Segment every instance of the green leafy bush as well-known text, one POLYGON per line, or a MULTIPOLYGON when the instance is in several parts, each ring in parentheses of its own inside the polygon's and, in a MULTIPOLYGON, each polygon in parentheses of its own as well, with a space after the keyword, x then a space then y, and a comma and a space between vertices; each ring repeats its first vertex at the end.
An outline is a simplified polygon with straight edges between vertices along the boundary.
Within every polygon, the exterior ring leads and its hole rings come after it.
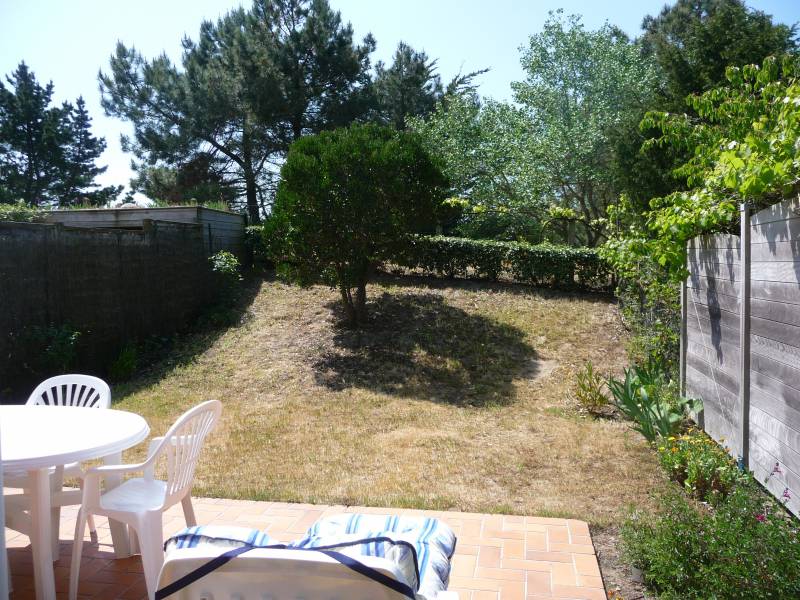
POLYGON ((635 513, 622 528, 623 547, 626 558, 643 572, 645 583, 658 593, 661 600, 758 599, 787 599, 800 597, 800 538, 797 521, 791 517, 776 503, 753 486, 737 486, 728 498, 713 510, 694 504, 677 490, 662 498, 662 508, 658 515, 635 513))
POLYGON ((699 500, 715 505, 727 497, 736 484, 746 482, 748 478, 725 451, 717 443, 702 432, 693 429, 680 436, 670 436, 661 442, 657 449, 661 465, 673 480, 683 486, 687 494, 699 500))
POLYGON ((658 437, 669 437, 678 431, 689 412, 699 412, 702 406, 699 400, 681 398, 670 393, 666 376, 660 364, 654 361, 650 361, 644 365, 632 367, 624 370, 624 379, 608 378, 607 385, 612 394, 616 407, 625 417, 633 422, 632 428, 641 433, 648 441, 653 442, 658 437))
POLYGON ((610 290, 612 285, 612 274, 607 264, 592 248, 577 248, 547 244, 533 245, 517 242, 506 242, 437 236, 413 236, 402 250, 392 257, 392 262, 407 268, 420 269, 425 273, 451 277, 474 277, 495 280, 502 274, 520 283, 571 289, 610 290))
POLYGON ((19 202, 14 204, 10 204, 0 203, 0 221, 29 222, 27 223, 43 222, 45 217, 46 211, 40 209, 35 207, 30 207, 23 202, 19 202))
POLYGON ((270 261, 264 227, 261 225, 252 225, 245 228, 244 243, 245 250, 252 259, 254 264, 268 264, 270 261))
POLYGON ((240 271, 240 263, 235 255, 228 251, 219 251, 210 257, 211 267, 216 291, 218 295, 218 299, 223 302, 233 301, 238 294, 241 286, 242 278, 240 271))
POLYGON ((604 391, 606 384, 603 376, 595 371, 592 362, 587 362, 585 368, 577 374, 575 388, 573 393, 581 408, 590 413, 596 415, 601 415, 608 409, 610 404, 609 399, 604 391))
POLYGON ((638 271, 639 279, 628 278, 620 280, 615 291, 623 321, 629 333, 627 346, 628 356, 632 362, 641 364, 651 360, 658 360, 663 364, 665 369, 673 378, 677 378, 679 361, 680 301, 680 286, 666 278, 663 272, 658 269, 652 260, 642 259, 638 271))
POLYGON ((372 125, 352 126, 302 137, 294 142, 281 169, 281 179, 273 207, 273 213, 264 226, 271 250, 281 273, 302 285, 323 281, 339 291, 346 319, 353 326, 363 325, 367 318, 367 286, 376 266, 384 260, 397 254, 409 235, 429 232, 434 228, 444 207, 448 182, 415 134, 372 125))

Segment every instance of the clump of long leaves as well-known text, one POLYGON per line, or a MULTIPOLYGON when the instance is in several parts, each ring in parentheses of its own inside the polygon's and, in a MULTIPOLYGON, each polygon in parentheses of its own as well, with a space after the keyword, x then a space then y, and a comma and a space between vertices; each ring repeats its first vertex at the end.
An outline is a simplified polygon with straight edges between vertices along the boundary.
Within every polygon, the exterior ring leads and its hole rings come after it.
POLYGON ((642 434, 648 441, 653 442, 659 437, 667 437, 677 432, 690 412, 698 412, 703 409, 701 401, 675 396, 669 393, 665 374, 658 362, 652 360, 643 365, 636 365, 624 370, 624 379, 620 380, 612 377, 607 380, 607 387, 611 392, 616 406, 622 415, 633 422, 632 428, 642 434))

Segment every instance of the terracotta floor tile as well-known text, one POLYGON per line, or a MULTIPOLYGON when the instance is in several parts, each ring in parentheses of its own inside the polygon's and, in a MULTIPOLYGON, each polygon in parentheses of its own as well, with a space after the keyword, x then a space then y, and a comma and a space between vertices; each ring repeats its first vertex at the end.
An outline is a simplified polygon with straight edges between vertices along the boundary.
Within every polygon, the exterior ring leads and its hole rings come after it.
POLYGON ((570 600, 606 600, 606 594, 602 589, 582 588, 580 587, 553 585, 553 596, 556 598, 567 598, 570 600))
POLYGON ((502 559, 521 559, 525 558, 525 540, 504 540, 502 547, 502 559))
POLYGON ((506 568, 480 567, 480 566, 475 569, 475 576, 479 578, 483 578, 512 581, 524 581, 525 577, 525 571, 506 568))
POLYGON ((478 557, 470 555, 461 555, 457 554, 453 557, 452 564, 452 568, 451 573, 457 576, 470 577, 474 575, 478 557))
POLYGON ((548 572, 540 572, 530 571, 526 573, 527 593, 530 594, 534 593, 539 594, 550 594, 552 589, 552 583, 551 574, 548 572))
POLYGON ((478 561, 477 563, 479 567, 499 567, 501 558, 501 547, 487 546, 482 546, 479 551, 478 556, 478 561))
POLYGON ((553 579, 553 585, 566 586, 576 586, 577 582, 577 574, 572 563, 566 563, 554 562, 552 565, 551 571, 553 579))

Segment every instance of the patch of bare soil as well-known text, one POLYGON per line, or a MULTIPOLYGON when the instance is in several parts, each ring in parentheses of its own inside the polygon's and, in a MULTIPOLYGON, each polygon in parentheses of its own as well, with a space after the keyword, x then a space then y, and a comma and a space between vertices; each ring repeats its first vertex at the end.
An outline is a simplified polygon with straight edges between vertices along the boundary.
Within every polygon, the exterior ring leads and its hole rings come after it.
POLYGON ((619 528, 615 526, 602 528, 592 527, 590 531, 593 543, 600 567, 606 590, 611 600, 655 600, 655 596, 649 594, 642 583, 637 580, 630 567, 623 562, 621 555, 621 542, 619 538, 619 528))

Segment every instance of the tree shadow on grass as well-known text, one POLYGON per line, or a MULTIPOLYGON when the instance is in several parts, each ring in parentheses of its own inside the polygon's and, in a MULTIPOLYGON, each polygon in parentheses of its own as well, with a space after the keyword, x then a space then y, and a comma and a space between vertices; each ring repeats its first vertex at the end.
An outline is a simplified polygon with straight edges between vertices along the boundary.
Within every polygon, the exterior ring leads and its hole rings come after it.
MULTIPOLYGON (((524 341, 524 332, 519 329, 447 304, 441 296, 429 293, 401 294, 385 293, 368 303, 369 323, 358 331, 341 326, 335 329, 332 346, 314 362, 316 382, 330 389, 362 388, 403 397, 420 399, 460 406, 484 406, 508 404, 514 400, 514 379, 535 376, 538 369, 535 349, 524 341)), ((339 304, 331 303, 329 309, 339 312, 339 304)))

